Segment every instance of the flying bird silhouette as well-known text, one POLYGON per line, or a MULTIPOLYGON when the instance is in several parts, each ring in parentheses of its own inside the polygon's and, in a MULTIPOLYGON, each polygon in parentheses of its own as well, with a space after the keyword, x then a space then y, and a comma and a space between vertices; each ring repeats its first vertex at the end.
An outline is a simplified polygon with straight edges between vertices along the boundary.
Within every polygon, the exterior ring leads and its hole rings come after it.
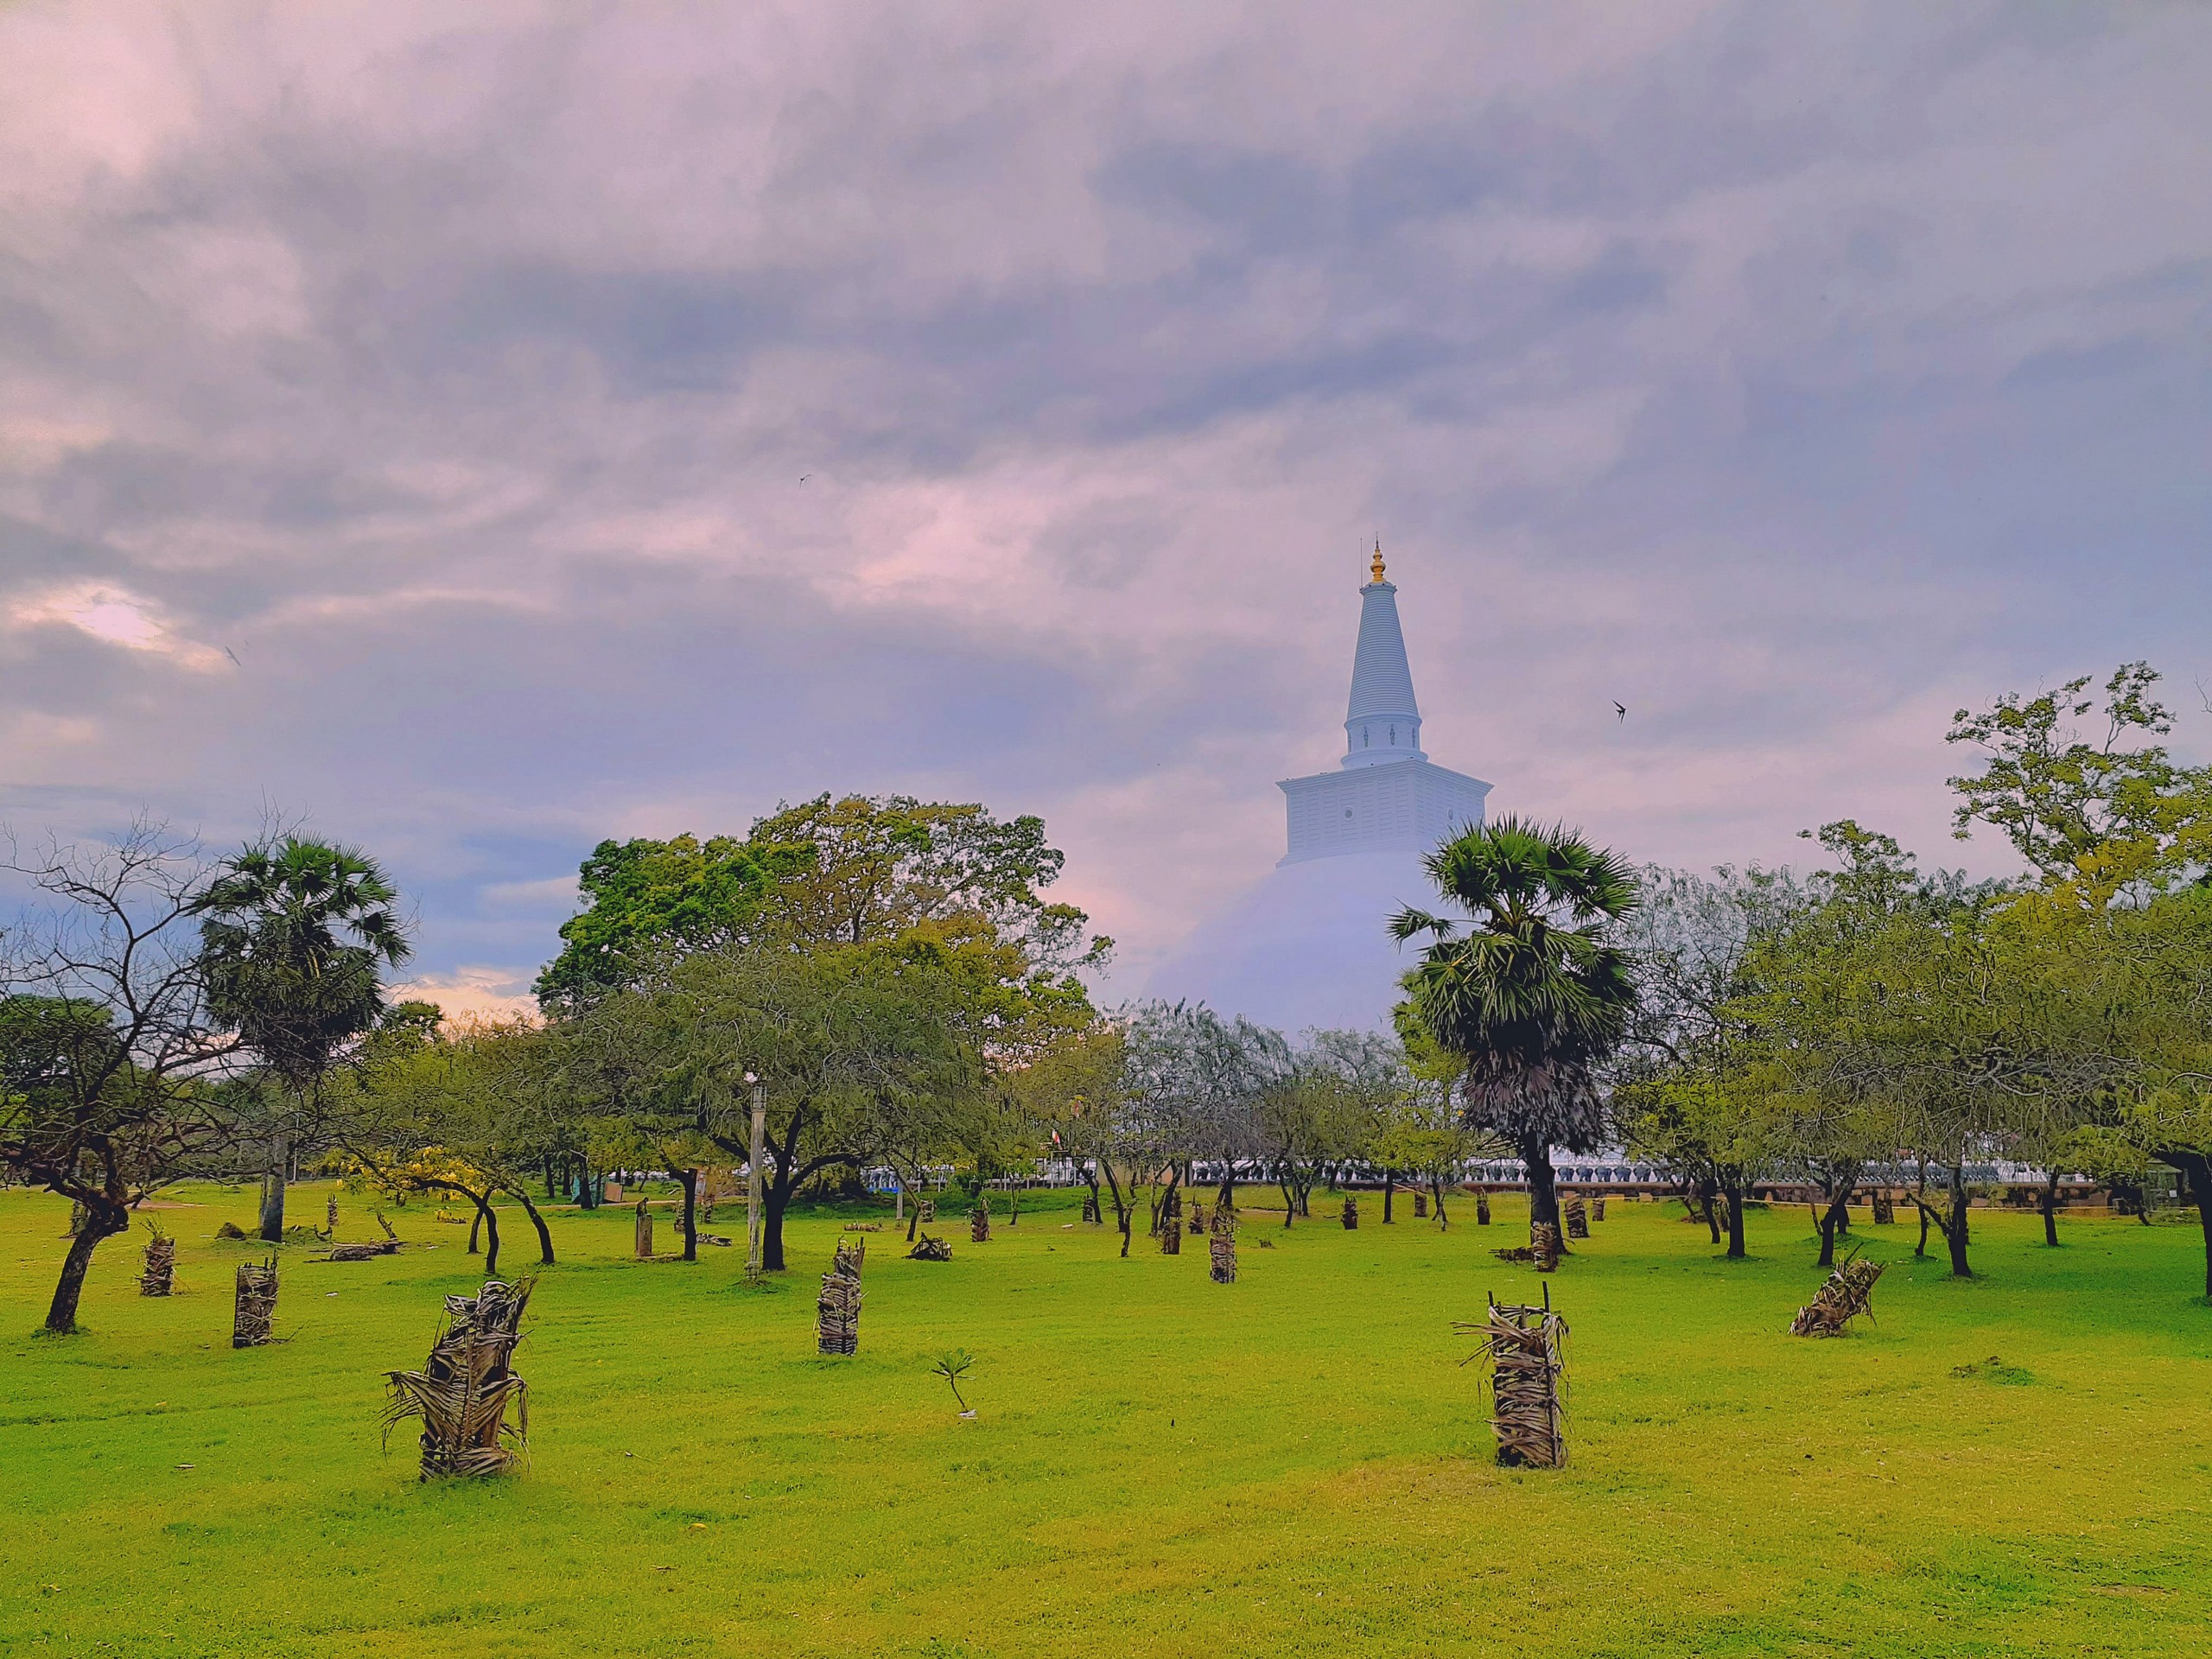
POLYGON ((1616 700, 1613 704, 1617 711, 1617 715, 1620 721, 1624 721, 1627 711, 1624 705, 1616 700))
POLYGON ((803 484, 809 480, 812 474, 809 474, 801 476, 798 482, 803 484))
POLYGON ((232 649, 226 645, 223 647, 226 655, 232 661, 233 664, 242 669, 242 663, 232 649))

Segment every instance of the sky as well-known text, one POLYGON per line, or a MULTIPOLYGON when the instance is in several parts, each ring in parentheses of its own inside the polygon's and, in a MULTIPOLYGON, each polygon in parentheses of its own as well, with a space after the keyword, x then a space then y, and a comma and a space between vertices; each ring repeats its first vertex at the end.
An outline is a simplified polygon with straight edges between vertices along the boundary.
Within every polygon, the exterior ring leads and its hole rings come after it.
POLYGON ((573 906, 576 861, 603 836, 726 832, 823 790, 957 798, 1041 816, 1068 861, 1058 889, 1118 940, 1122 988, 1281 854, 1281 779, 1335 762, 1366 549, 1379 537, 1399 593, 1432 758, 1492 782, 1491 810, 1567 819, 1636 859, 1690 866, 1802 859, 1797 830, 1847 814, 1895 832, 1931 861, 2007 871, 2004 847, 1948 838, 1952 711, 2145 658, 2166 672, 2183 753, 2212 753, 2212 11, 2199 4, 1767 3, 992 6, 73 5, 0 7, 0 818, 21 835, 101 836, 147 811, 228 848, 275 814, 375 853, 411 898, 421 988, 458 1007, 522 995, 573 906))

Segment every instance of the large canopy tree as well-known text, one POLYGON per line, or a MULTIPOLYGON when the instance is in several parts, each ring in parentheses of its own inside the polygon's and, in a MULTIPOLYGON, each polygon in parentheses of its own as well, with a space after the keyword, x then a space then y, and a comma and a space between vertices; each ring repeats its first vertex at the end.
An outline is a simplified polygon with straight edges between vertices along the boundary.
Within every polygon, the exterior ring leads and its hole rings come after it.
POLYGON ((1423 861, 1441 896, 1464 914, 1445 917, 1408 908, 1394 918, 1390 931, 1402 942, 1429 937, 1422 962, 1407 975, 1400 1022, 1409 1038, 1423 1038, 1461 1064, 1458 1098, 1469 1127, 1489 1129, 1510 1141, 1528 1169, 1533 1224, 1559 1223, 1551 1147, 1592 1150, 1605 1127, 1596 1070, 1621 1042, 1637 992, 1630 954, 1604 937, 1638 904, 1638 883, 1626 863, 1575 833, 1509 817, 1448 841, 1423 861))
POLYGON ((255 1053, 282 1090, 282 1108, 268 1128, 269 1176, 260 1222, 261 1237, 274 1243, 283 1237, 286 1179, 295 1138, 314 1120, 322 1085, 346 1046, 376 1027, 385 1007, 380 972, 405 962, 411 949, 395 907, 398 893, 375 861, 356 849, 288 834, 249 846, 228 861, 191 906, 201 921, 201 959, 210 1011, 255 1053))

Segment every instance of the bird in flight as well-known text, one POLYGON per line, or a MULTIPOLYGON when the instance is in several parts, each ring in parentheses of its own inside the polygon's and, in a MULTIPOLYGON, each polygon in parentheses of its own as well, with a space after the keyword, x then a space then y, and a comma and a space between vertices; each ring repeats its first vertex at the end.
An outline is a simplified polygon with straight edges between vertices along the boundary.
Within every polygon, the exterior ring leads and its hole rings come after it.
POLYGON ((811 475, 810 474, 801 475, 798 482, 803 484, 810 479, 811 475))
POLYGON ((1619 720, 1624 721, 1627 711, 1624 705, 1616 700, 1613 704, 1619 720))
POLYGON ((242 669, 242 663, 232 649, 226 645, 223 647, 226 655, 232 661, 233 664, 242 669))

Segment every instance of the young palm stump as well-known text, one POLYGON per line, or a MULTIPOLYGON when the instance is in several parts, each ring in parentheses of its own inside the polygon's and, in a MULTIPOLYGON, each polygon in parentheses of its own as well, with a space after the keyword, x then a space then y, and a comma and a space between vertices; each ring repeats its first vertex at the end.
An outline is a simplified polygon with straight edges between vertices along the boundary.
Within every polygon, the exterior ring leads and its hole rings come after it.
POLYGON ((1346 1230, 1356 1230, 1359 1224, 1359 1216, 1356 1196, 1348 1193, 1344 1200, 1342 1214, 1342 1224, 1346 1230))
POLYGON ((1877 1191, 1872 1197, 1872 1220, 1876 1225, 1891 1225, 1895 1220, 1893 1201, 1885 1192, 1877 1191))
POLYGON ((1556 1270, 1561 1252, 1560 1230, 1554 1223, 1532 1224, 1529 1249, 1533 1263, 1538 1272, 1549 1273, 1556 1270))
POLYGON ((977 1243, 988 1242, 991 1236, 990 1217, 987 1204, 979 1203, 972 1211, 970 1219, 971 1242, 977 1243))
POLYGON ((1606 1199, 1601 1196, 1592 1200, 1592 1219, 1595 1222, 1601 1223, 1605 1220, 1606 1199))
POLYGON ((1477 1197, 1476 1222, 1478 1226, 1487 1226, 1491 1224, 1491 1211, 1489 1195, 1485 1193, 1478 1193, 1477 1197))
POLYGON ((1209 1240, 1210 1261, 1210 1276, 1214 1284, 1234 1284, 1237 1276, 1236 1247, 1233 1230, 1216 1230, 1209 1240))
POLYGON ((1567 1461, 1563 1432, 1567 1391, 1563 1354, 1567 1325, 1550 1306, 1547 1286, 1542 1305, 1500 1305, 1491 1297, 1486 1322, 1455 1322, 1460 1334, 1478 1334, 1483 1340, 1469 1359, 1489 1359, 1497 1464, 1510 1467, 1557 1468, 1567 1461))
POLYGON ((1179 1255, 1183 1235, 1180 1214, 1163 1215, 1157 1236, 1161 1254, 1179 1255))
POLYGON ((1414 1198, 1414 1211, 1416 1220, 1428 1218, 1428 1200, 1427 1193, 1416 1192, 1414 1198))
POLYGON ((168 1297, 173 1294, 175 1256, 175 1240, 162 1232, 155 1224, 149 1223, 149 1240, 144 1249, 144 1264, 141 1281, 141 1295, 147 1297, 168 1297))
POLYGON ((1590 1236, 1588 1213, 1584 1200, 1579 1196, 1572 1196, 1565 1200, 1563 1206, 1567 1236, 1569 1239, 1587 1240, 1590 1236))
POLYGON ((1208 1216, 1204 1204, 1194 1201, 1190 1209, 1187 1229, 1192 1236, 1204 1236, 1208 1231, 1208 1216))
POLYGON ((654 1223, 646 1200, 641 1198, 635 1206, 634 1255, 638 1261, 650 1261, 654 1254, 654 1223))
POLYGON ((1810 1303, 1799 1310, 1789 1328, 1793 1335, 1828 1338, 1842 1335, 1850 1319, 1863 1313, 1872 1318, 1871 1296, 1885 1267, 1855 1255, 1835 1268, 1810 1303))
POLYGON ((278 1271, 274 1256, 264 1263, 241 1263, 237 1269, 232 1344, 234 1349, 264 1345, 270 1342, 278 1292, 278 1271))
POLYGON ((1097 1225, 1101 1224, 1101 1216, 1099 1200, 1095 1193, 1087 1193, 1082 1202, 1081 1220, 1084 1224, 1097 1225))
POLYGON ((830 1272, 824 1276, 817 1305, 817 1351, 823 1355, 852 1356, 857 1352, 858 1327, 861 1299, 861 1274, 866 1246, 857 1240, 839 1240, 830 1272))
POLYGON ((933 1198, 923 1198, 918 1200, 919 1222, 925 1224, 935 1223, 936 1218, 936 1207, 933 1198))
POLYGON ((512 1285, 490 1280, 475 1297, 447 1296, 447 1323, 422 1371, 385 1373, 388 1392, 381 1421, 386 1446, 392 1428, 410 1418, 422 1421, 420 1479, 454 1476, 484 1477, 505 1472, 527 1449, 527 1384, 510 1369, 512 1352, 520 1338, 519 1325, 535 1281, 526 1279, 512 1285), (506 1421, 510 1405, 517 1410, 514 1424, 506 1421))
POLYGON ((327 1198, 326 1211, 326 1232, 334 1236, 338 1222, 338 1202, 335 1190, 327 1198))

